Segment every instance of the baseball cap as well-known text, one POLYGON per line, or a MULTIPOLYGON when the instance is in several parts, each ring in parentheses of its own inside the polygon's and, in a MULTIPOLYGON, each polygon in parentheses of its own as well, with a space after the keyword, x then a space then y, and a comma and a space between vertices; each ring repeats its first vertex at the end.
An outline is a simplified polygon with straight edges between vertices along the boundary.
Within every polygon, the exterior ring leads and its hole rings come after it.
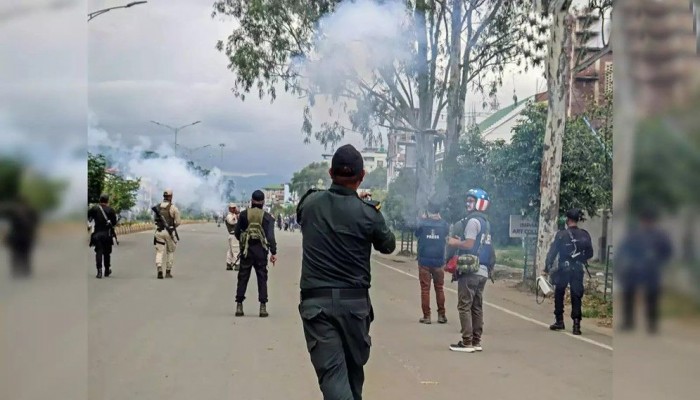
POLYGON ((331 164, 331 168, 334 174, 334 175, 342 177, 353 177, 359 175, 364 168, 363 158, 361 154, 354 146, 348 144, 338 148, 332 158, 331 164))
POLYGON ((265 197, 264 193, 260 190, 255 190, 252 194, 251 199, 254 201, 259 202, 264 201, 265 197))

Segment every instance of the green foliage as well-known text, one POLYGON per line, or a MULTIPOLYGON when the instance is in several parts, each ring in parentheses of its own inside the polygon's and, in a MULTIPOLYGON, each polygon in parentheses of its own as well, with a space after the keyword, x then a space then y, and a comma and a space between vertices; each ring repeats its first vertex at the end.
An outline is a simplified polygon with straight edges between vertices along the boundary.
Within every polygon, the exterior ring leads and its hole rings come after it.
POLYGON ((136 204, 136 198, 138 190, 140 186, 140 179, 134 180, 125 179, 118 175, 112 174, 107 174, 104 184, 104 190, 110 197, 110 206, 114 209, 117 214, 130 209, 136 204))
POLYGON ((405 169, 399 172, 399 176, 389 185, 389 189, 382 207, 383 214, 387 222, 392 226, 396 228, 400 228, 413 225, 418 217, 418 210, 415 204, 415 194, 417 182, 415 172, 409 169, 405 169))
POLYGON ((95 155, 91 153, 88 153, 88 204, 94 204, 99 202, 99 198, 103 191, 104 183, 106 175, 105 171, 107 164, 105 157, 101 154, 95 155))
POLYGON ((290 190, 297 193, 299 196, 303 196, 307 191, 313 187, 317 187, 320 179, 323 183, 323 187, 328 188, 332 182, 328 172, 329 167, 328 163, 324 162, 319 163, 315 162, 308 165, 301 170, 294 173, 290 183, 290 190))
POLYGON ((361 186, 364 189, 385 189, 387 181, 387 169, 384 167, 378 167, 366 175, 361 186))
POLYGON ((22 161, 8 158, 0 158, 0 202, 10 202, 22 199, 28 203, 30 207, 45 212, 56 209, 60 204, 60 198, 63 191, 67 186, 67 182, 50 179, 40 174, 28 171, 26 167, 22 161))

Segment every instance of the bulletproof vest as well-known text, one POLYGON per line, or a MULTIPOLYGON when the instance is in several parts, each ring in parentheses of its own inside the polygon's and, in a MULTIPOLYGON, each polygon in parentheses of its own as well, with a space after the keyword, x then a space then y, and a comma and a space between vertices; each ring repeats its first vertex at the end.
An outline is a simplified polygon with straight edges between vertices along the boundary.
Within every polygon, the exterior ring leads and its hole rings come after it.
POLYGON ((161 203, 159 207, 160 211, 160 213, 165 220, 168 226, 174 226, 174 220, 172 216, 171 215, 170 210, 172 203, 161 203), (164 207, 164 204, 168 204, 166 205, 164 207))
POLYGON ((460 254, 471 254, 477 256, 479 259, 480 264, 488 266, 490 268, 494 266, 495 262, 495 251, 493 246, 490 228, 490 224, 485 214, 477 211, 469 213, 467 217, 462 220, 461 233, 460 237, 464 238, 464 231, 470 219, 477 219, 480 224, 480 230, 475 239, 475 245, 469 250, 461 250, 460 254))
POLYGON ((249 245, 251 241, 259 242, 266 251, 267 249, 267 241, 263 227, 264 210, 257 208, 249 208, 247 211, 248 226, 241 236, 242 257, 247 257, 249 245))
POLYGON ((587 261, 584 257, 584 253, 591 245, 591 244, 583 230, 576 228, 568 228, 560 233, 563 237, 560 247, 560 262, 570 261, 579 262, 583 262, 587 261))

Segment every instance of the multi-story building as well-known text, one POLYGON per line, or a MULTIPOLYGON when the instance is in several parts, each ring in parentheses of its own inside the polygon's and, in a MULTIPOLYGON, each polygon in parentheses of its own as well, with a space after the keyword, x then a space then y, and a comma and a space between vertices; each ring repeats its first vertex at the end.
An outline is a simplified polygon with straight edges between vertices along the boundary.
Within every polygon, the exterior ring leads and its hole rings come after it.
POLYGON ((265 195, 265 204, 269 206, 277 204, 281 204, 285 202, 285 184, 281 184, 277 185, 271 185, 262 189, 265 195))

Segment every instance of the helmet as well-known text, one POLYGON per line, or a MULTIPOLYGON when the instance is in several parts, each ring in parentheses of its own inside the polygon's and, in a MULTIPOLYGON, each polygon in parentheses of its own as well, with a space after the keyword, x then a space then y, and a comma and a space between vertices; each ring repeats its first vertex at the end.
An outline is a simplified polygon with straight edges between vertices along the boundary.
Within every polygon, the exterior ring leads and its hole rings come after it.
POLYGON ((467 193, 467 198, 475 198, 476 202, 474 209, 478 211, 486 211, 488 208, 490 202, 490 198, 487 192, 482 189, 476 188, 472 188, 467 193))

